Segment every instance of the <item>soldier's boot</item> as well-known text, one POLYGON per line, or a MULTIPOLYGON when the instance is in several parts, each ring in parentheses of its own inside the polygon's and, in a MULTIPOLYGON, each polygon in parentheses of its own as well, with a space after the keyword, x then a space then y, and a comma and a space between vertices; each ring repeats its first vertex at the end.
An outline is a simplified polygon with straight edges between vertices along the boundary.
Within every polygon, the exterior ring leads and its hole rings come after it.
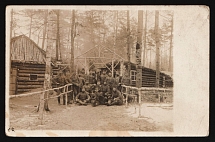
POLYGON ((96 102, 93 98, 91 101, 91 106, 94 107, 96 106, 96 102))
POLYGON ((109 100, 108 99, 107 106, 111 106, 112 103, 111 102, 113 101, 109 100))

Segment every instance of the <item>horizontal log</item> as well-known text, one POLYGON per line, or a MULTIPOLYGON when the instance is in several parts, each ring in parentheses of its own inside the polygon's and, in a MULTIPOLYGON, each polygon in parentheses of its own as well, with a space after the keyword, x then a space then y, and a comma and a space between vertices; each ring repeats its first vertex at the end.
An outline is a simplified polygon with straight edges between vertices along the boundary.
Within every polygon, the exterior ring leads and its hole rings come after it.
POLYGON ((45 71, 39 71, 25 70, 19 70, 19 73, 23 73, 36 74, 45 74, 45 71))
POLYGON ((23 87, 18 86, 17 88, 20 89, 31 89, 42 88, 44 86, 40 86, 34 87, 36 86, 32 87, 27 87, 23 86, 25 87, 21 86, 23 87))
MULTIPOLYGON (((28 76, 22 77, 18 76, 17 79, 22 80, 30 80, 30 77, 28 76)), ((37 80, 33 80, 35 81, 40 80, 44 80, 44 76, 43 78, 39 78, 38 76, 37 80)))
POLYGON ((32 84, 24 85, 18 84, 17 87, 18 88, 32 87, 36 88, 41 87, 43 87, 43 84, 32 84))
POLYGON ((19 64, 21 63, 18 64, 12 63, 12 67, 22 67, 33 68, 31 67, 35 68, 33 67, 40 68, 45 68, 45 65, 41 64, 42 65, 38 64, 19 64))
POLYGON ((45 68, 41 68, 33 67, 35 68, 31 67, 19 67, 19 70, 30 70, 41 71, 45 71, 45 68))
POLYGON ((29 82, 44 82, 44 80, 36 80, 38 81, 33 80, 29 80, 17 79, 17 83, 26 82, 26 83, 29 82))
MULTIPOLYGON (((29 77, 31 75, 27 73, 19 73, 18 76, 21 77, 29 77)), ((38 78, 44 78, 45 76, 45 74, 36 74, 38 78)))
POLYGON ((26 82, 22 81, 20 82, 21 81, 17 82, 17 85, 43 85, 44 83, 44 81, 39 81, 41 82, 36 81, 32 82, 31 80, 31 82, 27 81, 26 82))
POLYGON ((29 92, 33 89, 17 89, 17 93, 19 94, 25 92, 29 92))

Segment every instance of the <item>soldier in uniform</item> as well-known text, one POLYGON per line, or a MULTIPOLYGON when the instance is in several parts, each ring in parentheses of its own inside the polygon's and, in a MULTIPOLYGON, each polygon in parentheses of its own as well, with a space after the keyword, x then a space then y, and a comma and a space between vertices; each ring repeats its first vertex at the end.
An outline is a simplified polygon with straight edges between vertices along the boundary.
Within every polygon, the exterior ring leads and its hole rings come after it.
POLYGON ((100 103, 99 104, 100 91, 99 93, 98 88, 95 88, 95 93, 94 91, 91 95, 91 105, 94 107, 99 105, 100 103))
POLYGON ((79 82, 80 80, 79 86, 80 90, 81 90, 85 83, 85 81, 84 76, 83 78, 80 74, 79 77, 79 82))
POLYGON ((111 92, 115 83, 115 79, 112 77, 111 73, 109 73, 107 78, 106 79, 107 84, 109 87, 109 88, 111 92))
POLYGON ((92 86, 88 83, 90 82, 86 81, 84 86, 81 88, 84 88, 86 92, 90 93, 88 94, 92 93, 92 86))
POLYGON ((101 85, 106 81, 107 75, 105 71, 104 70, 100 77, 101 85))
POLYGON ((114 87, 116 87, 120 92, 121 90, 121 78, 118 73, 116 73, 115 82, 113 83, 115 83, 114 87))
POLYGON ((99 80, 95 86, 95 88, 99 89, 97 90, 100 91, 101 91, 101 85, 99 80))
POLYGON ((123 103, 123 97, 120 91, 118 90, 114 87, 113 86, 112 97, 111 101, 108 101, 108 105, 107 103, 108 106, 115 105, 122 105, 123 103))
POLYGON ((71 83, 73 84, 73 87, 74 99, 80 91, 80 86, 79 88, 80 82, 80 81, 78 77, 78 74, 77 76, 74 72, 73 74, 70 79, 71 79, 71 83))
POLYGON ((82 88, 82 91, 76 96, 76 100, 77 104, 82 105, 88 105, 86 104, 90 101, 90 97, 88 93, 86 92, 84 88, 82 88))
MULTIPOLYGON (((65 76, 63 72, 60 72, 57 76, 53 81, 55 84, 59 84, 59 87, 66 85, 65 84, 65 76)), ((61 94, 59 93, 63 93, 63 88, 60 88, 61 89, 57 89, 57 95, 59 95, 61 94)), ((63 105, 65 105, 65 94, 63 94, 63 105)), ((60 96, 58 98, 58 103, 60 106, 60 96)))

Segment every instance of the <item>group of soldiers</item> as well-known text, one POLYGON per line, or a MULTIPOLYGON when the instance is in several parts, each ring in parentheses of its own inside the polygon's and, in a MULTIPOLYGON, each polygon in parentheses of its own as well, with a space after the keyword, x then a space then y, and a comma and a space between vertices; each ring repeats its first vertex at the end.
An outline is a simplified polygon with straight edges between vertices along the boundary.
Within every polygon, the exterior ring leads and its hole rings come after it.
MULTIPOLYGON (((73 73, 72 76, 69 71, 65 71, 60 73, 59 73, 55 79, 53 79, 53 84, 58 84, 58 87, 63 86, 70 83, 73 84, 71 89, 73 90, 73 92, 68 94, 67 103, 71 103, 71 99, 75 103, 79 105, 86 105, 90 103, 93 107, 100 105, 105 105, 109 106, 114 105, 122 105, 123 103, 123 98, 125 98, 120 91, 121 91, 121 85, 124 84, 126 85, 130 78, 126 75, 123 79, 118 73, 116 73, 114 78, 111 73, 106 74, 106 71, 101 72, 103 73, 97 72, 90 72, 89 75, 85 74, 84 72, 80 72, 80 74, 73 73)), ((56 91, 59 94, 63 92, 63 88, 56 91)), ((63 105, 65 105, 65 95, 61 95, 63 96, 63 105)), ((128 97, 128 102, 129 102, 133 99, 130 97, 128 97)), ((60 95, 58 98, 58 104, 60 104, 60 95)))

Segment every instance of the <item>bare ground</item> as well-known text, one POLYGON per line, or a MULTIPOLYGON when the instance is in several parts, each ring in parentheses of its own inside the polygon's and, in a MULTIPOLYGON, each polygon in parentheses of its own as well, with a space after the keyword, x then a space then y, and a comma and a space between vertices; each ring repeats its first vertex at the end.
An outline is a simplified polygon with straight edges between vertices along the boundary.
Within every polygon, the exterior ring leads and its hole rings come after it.
POLYGON ((106 131, 104 130, 123 131, 166 131, 171 132, 173 131, 172 118, 172 108, 171 104, 144 103, 142 106, 142 111, 141 111, 143 118, 138 118, 138 113, 139 111, 137 105, 135 110, 135 105, 131 103, 127 109, 125 105, 121 106, 103 106, 92 107, 91 105, 85 106, 78 106, 74 104, 69 104, 67 107, 63 105, 57 105, 57 98, 49 100, 49 107, 51 111, 44 113, 44 124, 40 126, 40 121, 38 118, 39 114, 36 111, 39 100, 39 96, 30 96, 26 97, 16 98, 10 99, 9 105, 10 111, 10 127, 12 127, 16 130, 99 130, 106 131))

